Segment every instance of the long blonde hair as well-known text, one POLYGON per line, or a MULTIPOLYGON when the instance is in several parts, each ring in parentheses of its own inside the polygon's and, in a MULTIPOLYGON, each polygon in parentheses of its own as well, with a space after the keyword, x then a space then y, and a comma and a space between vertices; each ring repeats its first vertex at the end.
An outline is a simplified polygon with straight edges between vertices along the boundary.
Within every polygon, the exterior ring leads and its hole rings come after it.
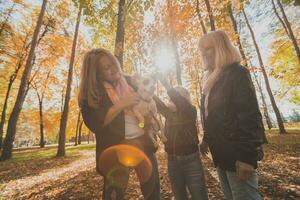
POLYGON ((233 44, 226 33, 224 31, 218 30, 217 31, 213 31, 206 34, 200 39, 199 44, 200 48, 205 42, 210 42, 211 45, 214 50, 214 65, 212 71, 209 72, 207 78, 204 83, 203 90, 203 94, 208 94, 218 79, 221 74, 223 70, 223 69, 232 64, 237 63, 239 64, 241 61, 241 56, 238 50, 233 44))
POLYGON ((98 108, 100 104, 101 96, 99 89, 102 83, 101 80, 101 74, 99 70, 99 66, 100 62, 99 61, 101 57, 106 56, 117 66, 118 66, 121 71, 120 66, 120 65, 116 57, 109 51, 105 49, 101 48, 96 48, 98 49, 93 49, 86 53, 84 57, 82 66, 81 71, 81 79, 79 88, 78 101, 79 105, 83 105, 83 102, 87 102, 88 105, 95 108, 98 108))

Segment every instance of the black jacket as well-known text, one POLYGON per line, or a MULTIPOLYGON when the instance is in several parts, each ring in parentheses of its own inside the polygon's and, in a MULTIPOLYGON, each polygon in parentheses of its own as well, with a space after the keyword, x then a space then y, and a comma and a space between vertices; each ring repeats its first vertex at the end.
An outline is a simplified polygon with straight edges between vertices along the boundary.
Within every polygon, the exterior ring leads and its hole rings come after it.
MULTIPOLYGON (((101 154, 106 148, 122 143, 125 138, 125 120, 123 111, 109 124, 107 126, 103 126, 104 120, 107 113, 109 109, 113 104, 108 95, 102 84, 99 84, 99 90, 101 95, 100 99, 101 103, 101 108, 96 108, 90 107, 86 102, 80 105, 81 110, 83 119, 86 126, 95 134, 96 138, 96 167, 97 171, 101 174, 99 166, 99 159, 101 154)), ((146 133, 143 138, 145 146, 145 150, 146 149, 154 152, 155 150, 153 143, 146 133)), ((135 89, 133 85, 130 84, 130 77, 126 77, 128 83, 135 89)))
MULTIPOLYGON (((267 142, 265 136, 261 113, 260 112, 256 95, 249 71, 244 67, 238 64, 234 64, 227 67, 222 73, 222 74, 211 90, 208 99, 208 115, 206 119, 204 119, 204 140, 208 143, 215 165, 225 170, 235 171, 235 162, 238 160, 252 165, 257 169, 258 152, 257 148, 267 142)), ((205 100, 205 96, 203 96, 201 102, 201 109, 204 114, 205 112, 204 102, 205 100)))
POLYGON ((165 144, 165 150, 168 154, 183 155, 187 155, 198 151, 198 146, 199 142, 197 129, 196 127, 197 111, 195 107, 191 104, 174 89, 169 89, 168 94, 171 100, 177 107, 177 111, 175 112, 171 111, 158 97, 154 97, 157 107, 158 111, 164 116, 166 120, 165 125, 165 133, 167 138, 167 142, 165 144))

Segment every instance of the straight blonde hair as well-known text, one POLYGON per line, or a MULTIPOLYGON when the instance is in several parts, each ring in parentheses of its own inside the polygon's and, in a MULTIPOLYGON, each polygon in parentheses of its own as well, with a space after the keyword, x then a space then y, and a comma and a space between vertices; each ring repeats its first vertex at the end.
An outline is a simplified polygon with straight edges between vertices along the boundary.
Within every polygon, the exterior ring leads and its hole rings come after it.
POLYGON ((203 89, 203 93, 207 95, 217 81, 220 76, 222 72, 226 67, 236 63, 240 64, 242 59, 240 54, 238 50, 233 44, 226 33, 224 31, 218 30, 217 31, 213 31, 206 34, 200 39, 199 44, 200 48, 205 43, 209 42, 211 44, 214 51, 214 65, 211 71, 208 72, 208 76, 204 83, 203 89))
POLYGON ((79 88, 78 101, 80 107, 85 101, 90 106, 94 108, 99 108, 101 98, 101 94, 99 90, 99 86, 101 88, 102 80, 100 69, 100 58, 104 56, 107 56, 112 62, 115 65, 120 69, 120 65, 116 57, 109 51, 103 48, 96 48, 98 49, 93 49, 86 53, 84 57, 81 69, 81 79, 79 88))

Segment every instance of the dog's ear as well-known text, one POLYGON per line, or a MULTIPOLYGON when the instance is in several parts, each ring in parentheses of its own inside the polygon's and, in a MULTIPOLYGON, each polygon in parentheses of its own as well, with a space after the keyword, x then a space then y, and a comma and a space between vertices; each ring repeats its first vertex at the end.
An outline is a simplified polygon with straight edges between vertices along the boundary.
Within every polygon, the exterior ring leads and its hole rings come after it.
POLYGON ((153 73, 149 76, 154 80, 155 84, 159 79, 159 73, 155 72, 157 73, 153 73))
POLYGON ((142 77, 138 74, 136 72, 131 78, 131 80, 132 84, 136 86, 140 85, 142 77))

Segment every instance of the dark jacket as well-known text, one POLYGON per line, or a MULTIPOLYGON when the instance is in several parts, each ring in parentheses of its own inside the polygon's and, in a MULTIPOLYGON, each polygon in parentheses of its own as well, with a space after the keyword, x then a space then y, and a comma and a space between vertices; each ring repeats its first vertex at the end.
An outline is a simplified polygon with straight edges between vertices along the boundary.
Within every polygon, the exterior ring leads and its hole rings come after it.
MULTIPOLYGON (((238 160, 252 165, 257 169, 258 152, 257 148, 266 142, 262 118, 259 108, 254 86, 249 72, 246 68, 238 64, 233 64, 226 68, 213 87, 210 92, 208 102, 208 115, 206 119, 204 119, 204 140, 208 143, 213 159, 215 165, 225 170, 235 171, 235 162, 238 160)), ((204 114, 205 112, 204 101, 206 100, 204 95, 201 102, 201 109, 204 114)))
MULTIPOLYGON (((108 95, 102 84, 99 84, 99 91, 101 95, 100 99, 101 103, 101 107, 97 109, 89 106, 86 102, 81 105, 80 106, 84 123, 94 134, 95 132, 96 140, 96 165, 97 171, 101 174, 99 166, 99 159, 101 154, 106 148, 122 143, 125 138, 125 120, 123 111, 109 124, 107 126, 103 126, 104 120, 107 113, 109 109, 113 104, 108 95)), ((146 149, 150 151, 155 151, 153 143, 146 133, 143 138, 146 149)), ((130 77, 126 77, 128 83, 133 87, 130 83, 130 77)))
POLYGON ((174 89, 169 89, 168 94, 171 100, 177 107, 177 111, 175 112, 171 111, 158 97, 154 97, 157 107, 158 111, 166 118, 165 125, 165 133, 167 138, 167 142, 165 144, 165 150, 168 154, 183 155, 187 155, 198 151, 198 146, 199 142, 197 129, 196 127, 197 111, 195 107, 190 103, 189 103, 187 99, 183 97, 174 89))

